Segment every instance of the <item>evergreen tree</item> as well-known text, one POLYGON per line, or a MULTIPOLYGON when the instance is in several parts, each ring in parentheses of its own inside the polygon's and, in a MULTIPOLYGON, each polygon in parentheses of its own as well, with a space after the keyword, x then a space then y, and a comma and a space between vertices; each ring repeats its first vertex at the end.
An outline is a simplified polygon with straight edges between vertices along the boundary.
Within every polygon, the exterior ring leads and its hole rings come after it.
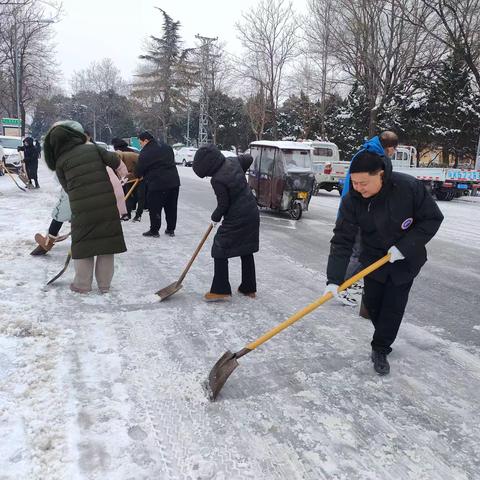
POLYGON ((164 10, 157 8, 163 14, 163 35, 159 37, 151 36, 150 44, 148 53, 139 57, 147 62, 147 67, 138 75, 140 79, 135 86, 134 95, 141 99, 144 107, 143 125, 155 131, 159 136, 163 135, 166 142, 169 137, 169 131, 175 114, 186 108, 186 91, 193 86, 194 69, 187 60, 190 49, 181 50, 181 41, 179 33, 180 21, 174 21, 164 10))
POLYGON ((453 52, 449 57, 440 63, 436 70, 432 81, 427 86, 424 120, 429 130, 430 143, 443 149, 443 164, 447 166, 450 153, 454 156, 456 164, 463 159, 465 155, 475 156, 480 120, 480 96, 473 92, 468 68, 461 54, 453 52))
POLYGON ((346 99, 335 107, 333 107, 331 112, 328 112, 326 120, 326 129, 329 140, 337 144, 340 151, 341 158, 348 161, 352 156, 364 142, 368 135, 369 117, 368 103, 364 92, 358 83, 354 83, 346 99))

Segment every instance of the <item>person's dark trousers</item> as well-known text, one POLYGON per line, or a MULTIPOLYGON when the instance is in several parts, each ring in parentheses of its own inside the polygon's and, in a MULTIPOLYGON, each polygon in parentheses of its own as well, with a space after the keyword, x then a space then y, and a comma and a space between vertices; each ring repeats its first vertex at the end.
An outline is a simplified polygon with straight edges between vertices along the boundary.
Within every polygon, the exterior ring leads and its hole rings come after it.
POLYGON ((399 285, 394 285, 389 276, 385 284, 372 279, 367 276, 364 280, 364 289, 363 300, 367 309, 375 329, 371 345, 373 350, 389 354, 392 350, 391 346, 395 340, 401 323, 408 300, 409 293, 413 283, 413 280, 407 283, 399 285))
POLYGON ((52 220, 49 227, 48 234, 49 234, 56 237, 58 234, 63 224, 63 222, 60 222, 54 219, 52 219, 52 220))
POLYGON ((256 292, 256 277, 254 257, 252 253, 251 255, 242 256, 241 259, 242 277, 242 281, 239 287, 239 291, 245 294, 254 293, 256 292))
POLYGON ((34 180, 35 184, 35 188, 39 188, 38 177, 37 178, 38 165, 38 161, 29 161, 26 165, 26 169, 27 175, 30 181, 34 180))
POLYGON ((167 230, 173 232, 175 230, 177 218, 177 204, 179 191, 179 187, 162 191, 147 191, 147 201, 149 209, 150 221, 150 230, 153 232, 159 232, 161 225, 161 215, 162 209, 165 209, 165 213, 167 224, 167 230))
MULTIPOLYGON (((127 212, 130 216, 131 213, 135 208, 137 201, 136 197, 137 191, 138 185, 126 201, 127 212)), ((128 183, 124 185, 123 186, 124 196, 126 196, 132 186, 132 183, 128 183)))
POLYGON ((214 258, 214 276, 210 290, 211 293, 224 294, 231 294, 231 287, 229 281, 229 277, 228 258, 214 258))
POLYGON ((145 185, 143 181, 137 185, 135 192, 136 196, 135 195, 136 207, 136 216, 140 217, 142 215, 145 208, 145 185))
POLYGON ((169 232, 174 232, 176 227, 177 219, 177 208, 179 192, 179 187, 178 187, 168 190, 164 206, 167 226, 166 229, 169 232))
MULTIPOLYGON (((228 259, 218 258, 214 258, 214 276, 211 287, 210 292, 220 294, 231 294, 231 287, 229 281, 229 276, 228 259)), ((253 254, 252 254, 241 257, 242 271, 242 281, 239 290, 243 293, 247 294, 256 292, 256 283, 255 266, 253 254)))

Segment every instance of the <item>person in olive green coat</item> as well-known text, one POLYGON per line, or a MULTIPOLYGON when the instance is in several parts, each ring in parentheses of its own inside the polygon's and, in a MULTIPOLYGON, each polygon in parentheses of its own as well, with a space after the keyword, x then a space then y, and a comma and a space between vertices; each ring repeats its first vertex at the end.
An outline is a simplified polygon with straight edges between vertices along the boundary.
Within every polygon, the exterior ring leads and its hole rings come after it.
POLYGON ((126 248, 113 188, 106 170, 106 165, 116 170, 120 164, 120 160, 116 154, 86 143, 87 139, 80 124, 73 121, 62 121, 53 125, 45 137, 44 154, 48 167, 55 171, 62 186, 68 195, 72 212, 71 227, 72 246, 71 250, 75 268, 75 279, 70 286, 71 290, 84 294, 91 290, 94 270, 97 283, 102 294, 108 292, 113 276, 114 254, 125 252, 126 248))

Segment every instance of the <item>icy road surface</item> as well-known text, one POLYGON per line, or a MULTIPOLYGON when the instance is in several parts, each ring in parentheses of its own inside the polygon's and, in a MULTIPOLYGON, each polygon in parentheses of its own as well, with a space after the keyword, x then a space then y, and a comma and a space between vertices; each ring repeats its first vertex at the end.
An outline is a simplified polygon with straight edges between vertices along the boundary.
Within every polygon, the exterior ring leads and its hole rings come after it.
MULTIPOLYGON (((45 232, 59 188, 49 172, 40 168, 41 189, 22 193, 6 176, 0 179, 0 480, 120 480, 369 479, 456 480, 480 478, 480 300, 480 204, 478 197, 439 204, 447 219, 429 247, 430 260, 415 283, 403 325, 390 359, 392 375, 382 378, 375 375, 369 358, 371 323, 357 316, 357 310, 330 302, 242 359, 214 404, 207 400, 202 384, 214 362, 228 349, 236 351, 323 294, 328 249, 339 196, 325 193, 313 200, 310 210, 299 223, 263 211, 260 253, 256 256, 259 291, 257 300, 235 296, 230 304, 204 304, 201 296, 209 289, 212 272, 209 241, 186 278, 183 289, 163 304, 153 293, 177 279, 206 228, 215 202, 208 181, 196 179, 190 168, 179 168, 182 178, 177 236, 153 239, 140 236, 149 227, 146 214, 140 224, 123 224, 129 251, 117 257, 112 293, 102 296, 95 291, 83 297, 68 290, 73 268, 48 289, 44 285, 62 267, 70 242, 59 243, 46 257, 30 257, 35 232, 45 232)), ((239 284, 239 260, 231 261, 232 289, 239 284)))

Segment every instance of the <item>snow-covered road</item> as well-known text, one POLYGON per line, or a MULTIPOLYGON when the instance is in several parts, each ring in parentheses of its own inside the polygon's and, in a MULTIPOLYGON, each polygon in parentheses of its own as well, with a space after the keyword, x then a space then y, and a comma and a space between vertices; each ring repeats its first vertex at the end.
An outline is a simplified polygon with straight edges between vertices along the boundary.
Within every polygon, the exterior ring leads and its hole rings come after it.
MULTIPOLYGON (((210 286, 212 267, 208 243, 184 282, 184 289, 162 304, 152 292, 176 280, 207 226, 214 199, 207 181, 195 179, 190 168, 179 168, 182 178, 177 237, 152 239, 140 236, 148 227, 146 216, 140 224, 123 224, 129 251, 117 257, 112 293, 77 296, 68 290, 73 268, 48 289, 45 284, 61 267, 68 250, 68 242, 59 243, 46 257, 30 257, 34 233, 46 231, 58 187, 43 167, 40 172, 41 190, 22 193, 6 177, 0 177, 0 480, 110 479, 119 480, 362 479, 480 479, 480 352, 480 318, 456 323, 442 324, 419 317, 453 311, 468 302, 468 312, 479 310, 479 299, 469 294, 479 282, 480 205, 476 198, 440 204, 447 218, 429 250, 432 257, 420 279, 391 357, 392 375, 382 378, 374 375, 369 358, 370 325, 352 309, 330 302, 243 359, 214 404, 207 400, 202 384, 213 364, 226 349, 238 350, 319 296, 323 292, 325 262, 339 196, 326 194, 313 199, 311 211, 299 222, 267 213, 262 214, 262 251, 256 256, 259 288, 257 300, 235 296, 230 304, 203 304, 201 296, 210 286), (419 302, 426 293, 429 301, 419 302)), ((232 288, 239 283, 239 264, 231 261, 232 288)))

